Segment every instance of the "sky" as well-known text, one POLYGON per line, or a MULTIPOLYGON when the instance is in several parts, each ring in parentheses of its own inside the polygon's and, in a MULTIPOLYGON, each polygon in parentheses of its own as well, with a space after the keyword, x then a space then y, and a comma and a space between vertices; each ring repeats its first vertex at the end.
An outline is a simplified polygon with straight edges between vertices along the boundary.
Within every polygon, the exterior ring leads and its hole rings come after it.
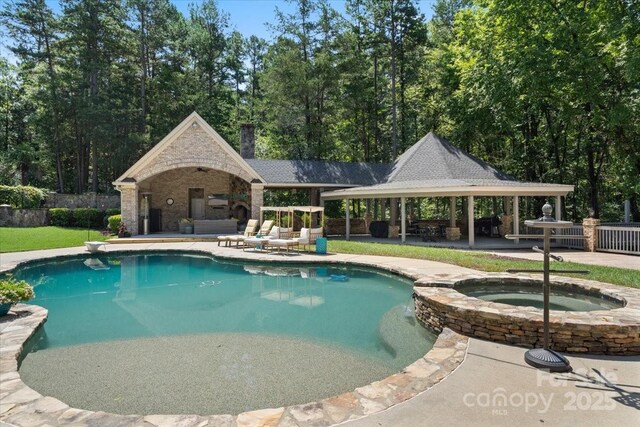
MULTIPOLYGON (((268 40, 272 39, 266 23, 275 21, 275 11, 276 7, 285 12, 292 11, 292 5, 284 0, 217 0, 219 8, 229 14, 231 29, 236 29, 246 37, 256 35, 268 40)), ((190 4, 199 4, 203 0, 169 0, 187 17, 190 4)), ((416 0, 420 10, 428 20, 433 15, 432 8, 435 0, 416 0)), ((13 57, 6 46, 9 41, 0 34, 0 54, 5 57, 13 57)), ((327 0, 340 14, 345 12, 345 0, 327 0)), ((58 0, 46 0, 47 4, 57 13, 61 12, 58 0)), ((1 5, 4 0, 0 0, 1 5)))
MULTIPOLYGON (((230 15, 231 26, 234 27, 245 36, 255 35, 269 40, 271 37, 266 25, 267 22, 273 22, 275 18, 275 11, 276 7, 283 11, 287 11, 292 10, 292 5, 283 0, 218 0, 219 7, 230 15)), ((420 9, 427 19, 432 16, 432 6, 436 0, 421 0, 416 2, 420 9)), ((188 15, 188 5, 194 2, 193 0, 171 0, 183 14, 188 15)), ((339 13, 344 13, 345 9, 345 0, 329 0, 329 2, 339 13)), ((200 3, 199 0, 194 3, 200 3)))

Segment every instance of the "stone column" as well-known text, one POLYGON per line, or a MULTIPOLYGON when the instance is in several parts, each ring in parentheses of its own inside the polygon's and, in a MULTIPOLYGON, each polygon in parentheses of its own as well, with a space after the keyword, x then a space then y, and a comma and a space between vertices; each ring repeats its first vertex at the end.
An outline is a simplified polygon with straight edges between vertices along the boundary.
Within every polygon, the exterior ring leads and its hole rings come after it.
POLYGON ((559 221, 561 220, 562 216, 562 200, 560 195, 557 195, 556 197, 555 208, 555 219, 559 221))
POLYGON ((499 228, 501 236, 503 237, 508 234, 512 234, 513 219, 512 215, 504 214, 501 220, 501 224, 499 228))
POLYGON ((350 199, 346 199, 345 202, 345 239, 350 241, 350 199))
POLYGON ((259 184, 251 183, 251 218, 256 219, 260 218, 260 209, 264 203, 264 184, 259 184))
POLYGON ((590 218, 584 218, 583 221, 584 247, 584 250, 590 252, 594 252, 597 250, 598 240, 597 228, 600 224, 600 219, 590 218))
POLYGON ((138 190, 137 186, 128 186, 120 188, 121 198, 121 209, 122 221, 127 229, 131 234, 132 236, 138 234, 139 211, 138 190))
POLYGON ((390 200, 389 198, 390 206, 390 225, 395 226, 396 226, 397 220, 398 215, 397 208, 398 203, 397 198, 391 198, 390 200))
POLYGON ((449 217, 450 222, 449 224, 449 228, 455 228, 456 226, 456 198, 457 197, 454 196, 450 197, 450 205, 449 210, 450 208, 449 217))

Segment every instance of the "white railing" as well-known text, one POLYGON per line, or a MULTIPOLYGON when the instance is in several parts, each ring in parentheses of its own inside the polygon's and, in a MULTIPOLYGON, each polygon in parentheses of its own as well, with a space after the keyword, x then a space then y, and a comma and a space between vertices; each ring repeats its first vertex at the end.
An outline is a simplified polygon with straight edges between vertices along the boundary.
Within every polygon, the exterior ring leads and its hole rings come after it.
MULTIPOLYGON (((571 249, 584 249, 584 239, 580 238, 574 239, 568 239, 558 240, 561 245, 571 249)), ((574 225, 570 228, 564 228, 559 230, 561 235, 568 236, 576 236, 583 237, 583 225, 574 225)))
POLYGON ((640 222, 633 222, 629 223, 619 222, 604 222, 606 223, 601 223, 601 226, 606 226, 625 227, 640 227, 640 222))
POLYGON ((597 226, 597 230, 598 236, 597 251, 611 252, 640 255, 640 227, 601 226, 597 226))

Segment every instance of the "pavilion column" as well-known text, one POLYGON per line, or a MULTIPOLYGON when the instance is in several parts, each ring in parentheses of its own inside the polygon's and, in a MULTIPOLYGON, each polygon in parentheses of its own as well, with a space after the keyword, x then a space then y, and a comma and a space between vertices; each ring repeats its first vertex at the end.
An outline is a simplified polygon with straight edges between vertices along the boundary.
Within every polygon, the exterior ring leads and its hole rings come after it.
POLYGON ((119 188, 121 195, 121 205, 122 221, 129 232, 133 235, 138 235, 139 210, 138 189, 136 185, 129 186, 123 186, 119 188))
POLYGON ((263 221, 260 217, 261 213, 260 209, 264 203, 264 185, 260 184, 252 183, 251 186, 251 218, 255 219, 260 218, 261 222, 263 221))
POLYGON ((406 199, 405 197, 401 197, 401 242, 405 244, 406 238, 406 199))
POLYGON ((389 198, 390 206, 390 224, 394 226, 396 225, 397 221, 397 199, 395 198, 391 198, 390 200, 389 198))
POLYGON ((474 196, 468 196, 468 235, 469 247, 473 248, 475 244, 475 240, 474 217, 474 196))
MULTIPOLYGON (((513 232, 516 236, 520 233, 519 228, 520 221, 519 210, 519 196, 513 196, 513 232)), ((519 239, 515 238, 513 243, 518 244, 519 243, 519 239)))
POLYGON ((457 197, 454 196, 450 197, 450 221, 449 225, 451 229, 456 227, 456 198, 457 197))
POLYGON ((560 221, 562 217, 562 203, 561 196, 559 195, 556 196, 555 209, 555 216, 556 220, 560 221))
POLYGON ((346 215, 345 232, 345 236, 346 240, 350 240, 350 199, 346 199, 345 208, 346 215))

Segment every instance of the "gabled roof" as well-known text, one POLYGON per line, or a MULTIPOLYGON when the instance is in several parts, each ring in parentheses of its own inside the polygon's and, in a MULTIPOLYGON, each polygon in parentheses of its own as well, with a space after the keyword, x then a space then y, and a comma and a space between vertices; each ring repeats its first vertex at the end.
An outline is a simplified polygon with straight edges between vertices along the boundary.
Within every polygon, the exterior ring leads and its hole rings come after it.
POLYGON ((246 159, 247 163, 260 175, 267 184, 321 184, 345 186, 355 186, 372 185, 383 181, 390 171, 391 165, 387 164, 355 163, 323 161, 299 160, 278 160, 256 159, 246 159))
POLYGON ((485 162, 471 155, 452 145, 444 139, 430 132, 401 155, 394 163, 391 174, 385 182, 409 181, 429 179, 440 180, 440 179, 505 180, 515 181, 515 179, 489 165, 485 162))
MULTIPOLYGON (((195 111, 186 118, 167 135, 116 180, 113 184, 117 186, 121 186, 128 183, 135 183, 140 175, 144 175, 144 171, 153 161, 162 156, 162 153, 176 143, 182 135, 189 131, 194 126, 196 126, 204 131, 207 136, 202 142, 208 145, 212 145, 221 150, 222 155, 226 156, 232 162, 249 178, 259 180, 259 176, 231 146, 195 111)), ((181 151, 180 155, 187 154, 181 151)), ((207 166, 204 162, 202 166, 207 166)))

